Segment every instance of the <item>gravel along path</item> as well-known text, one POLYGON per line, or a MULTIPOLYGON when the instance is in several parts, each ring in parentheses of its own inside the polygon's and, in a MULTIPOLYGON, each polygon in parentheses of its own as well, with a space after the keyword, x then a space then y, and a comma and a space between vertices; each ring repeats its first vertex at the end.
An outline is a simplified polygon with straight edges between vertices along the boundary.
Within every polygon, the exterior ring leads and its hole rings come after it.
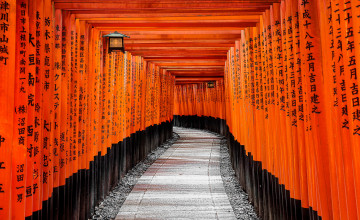
POLYGON ((233 209, 235 215, 237 219, 245 220, 252 219, 259 219, 256 213, 254 208, 251 204, 248 199, 248 194, 244 191, 236 177, 230 161, 230 158, 227 146, 227 142, 225 138, 222 138, 220 148, 221 161, 220 164, 220 170, 224 186, 231 205, 233 209))

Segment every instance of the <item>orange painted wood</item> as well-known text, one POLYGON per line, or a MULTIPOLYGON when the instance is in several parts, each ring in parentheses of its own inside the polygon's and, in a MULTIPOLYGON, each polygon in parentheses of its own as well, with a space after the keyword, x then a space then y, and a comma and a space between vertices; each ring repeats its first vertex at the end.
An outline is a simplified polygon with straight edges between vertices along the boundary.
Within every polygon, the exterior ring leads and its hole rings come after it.
MULTIPOLYGON (((28 94, 27 71, 29 67, 27 62, 22 62, 22 60, 27 60, 28 57, 26 52, 29 47, 28 42, 28 34, 21 40, 16 41, 16 47, 15 56, 11 58, 15 60, 15 72, 14 107, 15 109, 13 121, 14 127, 13 132, 11 163, 12 163, 11 176, 12 181, 11 188, 11 199, 7 202, 11 203, 11 219, 25 219, 26 187, 26 181, 28 173, 27 172, 27 140, 26 136, 28 115, 27 114, 28 94)), ((29 18, 28 9, 29 5, 27 0, 24 0, 16 2, 16 14, 21 15, 16 17, 16 35, 20 36, 22 31, 29 32, 29 18), (21 19, 25 19, 25 22, 22 22, 21 19)))
MULTIPOLYGON (((28 83, 28 96, 29 102, 27 107, 28 121, 27 120, 28 125, 27 134, 28 138, 27 147, 27 170, 26 172, 30 174, 34 172, 34 147, 36 143, 35 140, 34 130, 35 126, 35 120, 31 120, 36 116, 35 95, 35 88, 36 66, 36 40, 36 1, 31 1, 33 2, 29 2, 28 8, 29 12, 29 41, 30 43, 30 36, 33 36, 32 43, 28 44, 28 56, 34 58, 34 62, 30 65, 29 62, 28 70, 30 83, 28 83)), ((27 175, 26 182, 26 199, 25 204, 26 208, 25 212, 25 216, 31 216, 34 210, 33 209, 33 197, 36 195, 33 195, 34 177, 31 175, 27 175)))
MULTIPOLYGON (((7 8, 1 8, 0 12, 5 14, 8 13, 8 20, 2 21, 4 24, 9 25, 7 30, 3 29, 0 30, 0 35, 9 40, 8 41, 0 43, 1 48, 7 45, 8 53, 2 52, 0 55, 1 59, 0 64, 1 73, 0 74, 3 79, 0 84, 0 104, 3 108, 0 108, 0 166, 0 175, 3 177, 10 177, 12 172, 12 164, 13 138, 14 124, 13 120, 15 112, 14 113, 15 101, 15 83, 16 79, 15 70, 16 63, 14 58, 16 54, 16 25, 16 14, 17 8, 16 0, 8 1, 9 4, 7 8)), ((11 202, 12 195, 11 191, 12 185, 12 178, 0 178, 0 219, 11 219, 13 210, 11 207, 11 202)))
POLYGON ((52 0, 20 1, 8 0, 10 8, 1 7, 1 13, 11 11, 8 21, 3 15, 1 22, 9 23, 8 31, 1 25, 0 35, 9 38, 6 43, 1 36, 0 66, 3 81, 0 85, 2 107, 0 111, 0 175, 12 177, 0 182, 0 219, 20 219, 42 209, 42 202, 48 200, 57 186, 64 186, 67 179, 80 170, 89 168, 89 163, 100 152, 105 155, 108 147, 135 132, 171 119, 173 114, 219 117, 226 120, 235 139, 245 146, 245 150, 253 155, 253 160, 262 162, 262 167, 275 175, 290 193, 291 198, 300 199, 302 207, 311 208, 325 219, 356 219, 360 217, 359 200, 360 185, 359 140, 359 61, 359 1, 331 0, 303 1, 295 0, 271 1, 267 0, 247 1, 238 0, 222 1, 198 0, 190 3, 179 0, 136 0, 129 2, 110 0, 74 0, 52 0), (126 53, 108 54, 103 36, 115 30, 130 35, 125 41, 126 53), (210 91, 203 83, 212 80, 216 81, 216 89, 210 91), (22 25, 28 34, 21 36, 22 25), (32 35, 35 45, 30 44, 32 35))

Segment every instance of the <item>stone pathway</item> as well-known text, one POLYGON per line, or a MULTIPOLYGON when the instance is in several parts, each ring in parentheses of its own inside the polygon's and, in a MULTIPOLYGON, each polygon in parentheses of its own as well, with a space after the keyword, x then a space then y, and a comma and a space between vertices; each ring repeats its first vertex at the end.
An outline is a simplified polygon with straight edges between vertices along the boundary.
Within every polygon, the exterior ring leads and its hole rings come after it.
POLYGON ((133 189, 122 206, 116 219, 236 219, 232 208, 225 191, 220 173, 220 139, 215 135, 197 130, 180 128, 175 128, 174 131, 179 134, 180 139, 159 158, 143 175, 133 189))

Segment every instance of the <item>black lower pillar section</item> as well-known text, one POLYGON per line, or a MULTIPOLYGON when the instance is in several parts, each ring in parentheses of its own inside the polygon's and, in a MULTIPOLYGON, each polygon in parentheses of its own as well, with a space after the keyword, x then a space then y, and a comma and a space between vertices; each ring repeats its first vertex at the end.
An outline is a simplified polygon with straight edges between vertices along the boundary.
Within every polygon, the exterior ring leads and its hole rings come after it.
POLYGON ((151 126, 142 131, 138 131, 125 139, 108 147, 105 156, 99 152, 89 164, 89 169, 83 169, 79 170, 70 177, 66 179, 65 185, 53 189, 52 197, 42 203, 42 209, 25 218, 29 220, 52 219, 57 220, 88 219, 94 214, 96 205, 100 203, 104 198, 117 184, 126 174, 130 170, 139 162, 143 160, 149 153, 168 139, 172 137, 173 131, 173 120, 151 126))
POLYGON ((300 201, 290 197, 290 191, 286 190, 284 185, 280 184, 278 178, 266 170, 262 168, 261 161, 254 161, 251 153, 246 153, 245 146, 237 142, 229 130, 229 128, 225 120, 217 118, 201 116, 181 116, 175 115, 173 120, 174 126, 207 130, 218 133, 226 137, 230 156, 233 167, 239 182, 247 193, 248 193, 250 202, 254 205, 258 215, 263 219, 317 219, 321 219, 317 212, 311 208, 303 208, 300 201))

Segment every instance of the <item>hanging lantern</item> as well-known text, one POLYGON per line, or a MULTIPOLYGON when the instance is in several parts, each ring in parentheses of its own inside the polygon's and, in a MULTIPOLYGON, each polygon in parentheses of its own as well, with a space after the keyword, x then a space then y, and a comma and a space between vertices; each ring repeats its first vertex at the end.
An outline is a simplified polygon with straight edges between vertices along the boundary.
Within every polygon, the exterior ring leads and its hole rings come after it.
POLYGON ((116 31, 113 33, 111 33, 107 35, 102 36, 104 37, 108 37, 109 38, 108 45, 108 52, 111 53, 113 51, 120 51, 125 52, 124 43, 123 38, 125 37, 130 38, 130 37, 120 33, 116 31))
POLYGON ((209 81, 211 82, 207 82, 207 87, 210 88, 214 88, 215 86, 215 82, 213 81, 209 81))

